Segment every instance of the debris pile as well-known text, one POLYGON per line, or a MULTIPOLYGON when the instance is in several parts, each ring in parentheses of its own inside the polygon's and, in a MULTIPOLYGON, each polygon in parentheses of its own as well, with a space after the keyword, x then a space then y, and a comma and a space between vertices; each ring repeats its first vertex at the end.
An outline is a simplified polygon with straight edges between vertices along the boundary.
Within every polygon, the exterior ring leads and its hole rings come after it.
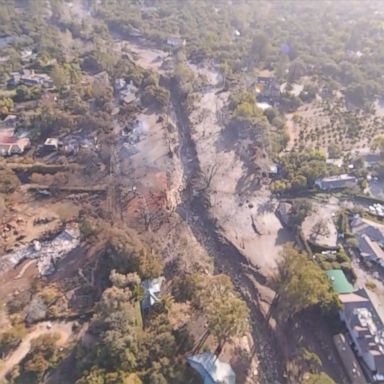
POLYGON ((50 241, 39 242, 35 240, 31 245, 19 249, 13 252, 3 256, 0 260, 0 273, 4 273, 10 270, 26 259, 37 259, 37 265, 39 272, 42 276, 46 276, 52 274, 55 270, 58 261, 80 244, 80 233, 77 225, 72 225, 66 227, 60 234, 50 241))

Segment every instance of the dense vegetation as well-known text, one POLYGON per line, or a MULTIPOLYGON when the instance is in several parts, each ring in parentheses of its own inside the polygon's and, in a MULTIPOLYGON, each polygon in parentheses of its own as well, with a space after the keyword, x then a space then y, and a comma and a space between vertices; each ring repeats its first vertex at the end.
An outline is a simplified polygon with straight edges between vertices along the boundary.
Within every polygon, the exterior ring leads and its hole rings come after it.
POLYGON ((113 31, 123 34, 128 34, 137 29, 146 37, 164 43, 169 37, 178 36, 187 40, 187 50, 189 58, 198 61, 208 58, 218 61, 226 65, 229 71, 237 71, 241 68, 250 69, 254 67, 272 69, 281 79, 285 78, 292 82, 297 81, 303 76, 311 76, 321 84, 328 84, 345 89, 345 94, 350 102, 360 105, 382 93, 383 85, 380 74, 383 70, 384 52, 377 48, 383 45, 383 28, 379 1, 363 2, 354 1, 352 6, 347 0, 322 4, 316 2, 296 3, 237 0, 224 6, 222 2, 185 1, 182 8, 177 1, 149 1, 139 8, 135 2, 110 1, 93 2, 93 8, 106 22, 113 31))
POLYGON ((331 286, 329 279, 321 269, 305 253, 301 253, 291 245, 287 245, 283 252, 283 257, 274 280, 274 287, 276 291, 280 317, 287 319, 291 318, 300 312, 318 306, 326 312, 330 312, 338 307, 338 300, 336 295, 331 286))

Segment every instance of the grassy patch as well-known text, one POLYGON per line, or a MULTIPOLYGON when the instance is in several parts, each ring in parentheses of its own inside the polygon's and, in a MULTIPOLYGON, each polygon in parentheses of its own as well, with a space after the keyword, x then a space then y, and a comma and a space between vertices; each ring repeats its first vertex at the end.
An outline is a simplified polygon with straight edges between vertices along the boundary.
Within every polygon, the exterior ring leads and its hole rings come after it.
POLYGON ((1 89, 0 92, 0 97, 4 97, 13 98, 16 94, 16 89, 9 90, 5 89, 1 89))
POLYGON ((376 283, 371 280, 368 280, 365 284, 368 289, 372 291, 375 291, 377 287, 376 283))

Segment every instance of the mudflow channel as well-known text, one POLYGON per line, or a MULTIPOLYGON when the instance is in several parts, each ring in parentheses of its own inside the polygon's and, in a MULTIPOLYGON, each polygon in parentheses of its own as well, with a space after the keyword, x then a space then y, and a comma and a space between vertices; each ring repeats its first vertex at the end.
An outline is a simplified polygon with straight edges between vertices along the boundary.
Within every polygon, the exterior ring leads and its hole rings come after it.
POLYGON ((216 220, 209 212, 209 197, 206 192, 204 176, 201 170, 195 144, 191 135, 191 125, 180 101, 176 85, 171 83, 172 102, 178 129, 180 142, 179 155, 182 163, 185 183, 185 188, 182 193, 182 201, 176 210, 190 227, 197 239, 207 250, 210 255, 214 257, 216 270, 220 272, 222 271, 230 275, 243 297, 248 303, 251 310, 254 351, 260 363, 258 372, 259 382, 265 384, 283 383, 285 381, 282 374, 283 368, 281 363, 283 360, 278 351, 278 346, 274 335, 258 307, 258 292, 251 278, 265 284, 265 278, 254 270, 246 267, 248 262, 245 256, 228 240, 219 232, 216 220))

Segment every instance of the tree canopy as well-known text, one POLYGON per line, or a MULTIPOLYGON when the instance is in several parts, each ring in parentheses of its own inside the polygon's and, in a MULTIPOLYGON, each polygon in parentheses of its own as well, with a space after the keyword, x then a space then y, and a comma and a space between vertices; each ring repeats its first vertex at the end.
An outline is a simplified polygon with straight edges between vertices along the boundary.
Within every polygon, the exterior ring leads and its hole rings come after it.
POLYGON ((283 317, 290 318, 303 310, 318 306, 326 311, 336 308, 338 304, 338 299, 331 286, 330 281, 324 272, 319 266, 304 253, 301 253, 291 245, 287 245, 282 252, 282 259, 278 266, 278 270, 274 280, 274 287, 279 298, 278 305, 283 317))

